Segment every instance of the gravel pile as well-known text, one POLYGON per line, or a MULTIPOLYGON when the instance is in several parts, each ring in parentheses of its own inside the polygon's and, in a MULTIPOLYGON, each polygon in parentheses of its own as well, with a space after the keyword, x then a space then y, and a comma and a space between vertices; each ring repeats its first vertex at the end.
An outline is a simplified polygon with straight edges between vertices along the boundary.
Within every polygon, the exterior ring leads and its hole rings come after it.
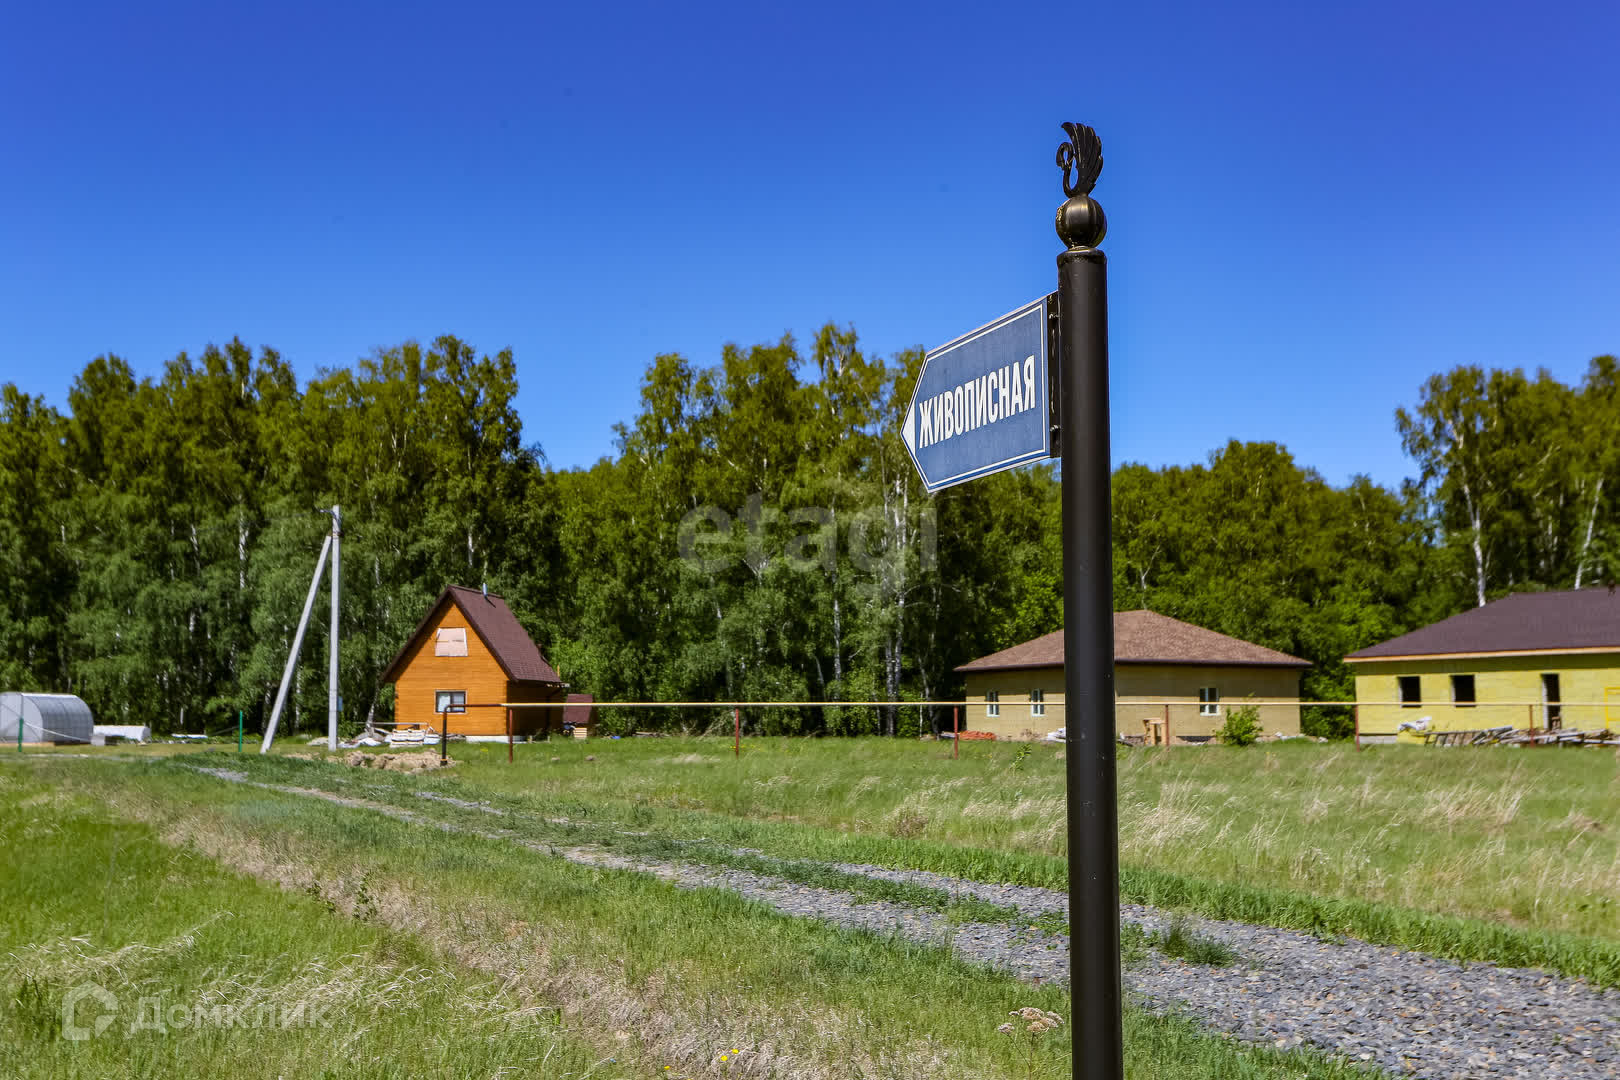
MULTIPOLYGON (((1423 954, 1242 923, 1201 920, 1193 931, 1232 947, 1241 959, 1230 967, 1199 966, 1151 952, 1147 961, 1125 973, 1126 988, 1140 1004, 1153 1009, 1177 1009, 1242 1040, 1284 1047, 1307 1045, 1406 1075, 1443 1080, 1620 1080, 1620 993, 1534 970, 1460 964, 1423 954)), ((648 873, 684 888, 726 888, 788 914, 948 946, 961 958, 1039 981, 1067 978, 1067 936, 1024 925, 977 923, 949 925, 938 912, 885 901, 862 901, 848 893, 740 870, 636 857, 585 847, 556 849, 501 833, 481 833, 587 865, 648 873)), ((991 884, 862 864, 830 864, 847 873, 922 886, 1011 908, 1030 918, 1067 911, 1066 894, 1039 887, 991 884)), ((261 785, 457 831, 477 832, 376 803, 280 785, 261 785)), ((1169 920, 1165 912, 1143 906, 1122 905, 1121 918, 1155 932, 1169 920)), ((231 781, 247 778, 228 770, 202 770, 231 781)))

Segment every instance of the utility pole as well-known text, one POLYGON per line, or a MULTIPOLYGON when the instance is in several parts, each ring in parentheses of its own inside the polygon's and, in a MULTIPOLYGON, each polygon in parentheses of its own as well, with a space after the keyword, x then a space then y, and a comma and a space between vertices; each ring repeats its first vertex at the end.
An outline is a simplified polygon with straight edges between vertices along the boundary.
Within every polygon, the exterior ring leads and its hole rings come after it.
POLYGON ((1067 200, 1057 210, 1056 229, 1066 249, 1058 258, 1060 448, 1062 461, 1062 523, 1070 951, 1072 1076, 1089 1080, 1123 1080, 1123 1066, 1115 742, 1113 608, 1111 558, 1111 459, 1109 409, 1106 256, 1097 249, 1106 232, 1106 216, 1090 195, 1103 164, 1100 139, 1090 127, 1065 122, 1069 139, 1056 152, 1067 200))
POLYGON ((338 747, 339 683, 340 560, 341 524, 340 507, 335 504, 331 507, 332 527, 330 536, 331 552, 331 585, 329 663, 329 716, 328 749, 335 752, 338 747))
POLYGON ((306 598, 270 717, 262 739, 260 754, 267 754, 273 742, 303 641, 333 539, 329 535, 324 541, 306 598))

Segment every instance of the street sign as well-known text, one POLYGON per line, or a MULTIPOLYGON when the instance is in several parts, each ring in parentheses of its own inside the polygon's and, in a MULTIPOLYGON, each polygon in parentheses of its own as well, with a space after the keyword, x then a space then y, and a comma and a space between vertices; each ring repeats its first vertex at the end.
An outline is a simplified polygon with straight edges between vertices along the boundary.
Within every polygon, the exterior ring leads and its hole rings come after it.
POLYGON ((901 434, 928 492, 934 491, 1051 456, 1052 418, 1048 380, 1049 317, 1055 301, 1055 293, 1009 313, 926 354, 901 434))

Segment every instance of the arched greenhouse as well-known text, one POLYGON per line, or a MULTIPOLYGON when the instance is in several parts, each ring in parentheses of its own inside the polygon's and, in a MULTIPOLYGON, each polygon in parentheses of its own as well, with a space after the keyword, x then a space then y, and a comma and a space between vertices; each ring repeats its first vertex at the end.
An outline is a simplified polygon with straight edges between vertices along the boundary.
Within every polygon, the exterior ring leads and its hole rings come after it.
POLYGON ((91 743, 93 731, 92 714, 87 704, 76 695, 21 692, 0 693, 0 745, 18 742, 21 727, 21 743, 91 743))

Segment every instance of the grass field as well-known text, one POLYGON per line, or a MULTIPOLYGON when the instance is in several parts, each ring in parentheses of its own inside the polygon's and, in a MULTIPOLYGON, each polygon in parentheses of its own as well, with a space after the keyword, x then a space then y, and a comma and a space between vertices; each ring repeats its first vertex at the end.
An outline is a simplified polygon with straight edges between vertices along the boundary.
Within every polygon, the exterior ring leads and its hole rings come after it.
MULTIPOLYGON (((0 770, 0 967, 0 1074, 9 1077, 300 1076, 383 1077, 496 1074, 501 1068, 554 1069, 553 1075, 582 1075, 601 1061, 596 1049, 560 1030, 557 1012, 490 972, 449 960, 417 935, 391 931, 372 918, 336 917, 331 902, 316 889, 283 891, 163 839, 150 825, 112 818, 107 804, 84 794, 77 779, 59 783, 50 771, 0 770), (112 995, 112 1002, 83 998, 72 1021, 92 1032, 104 1017, 104 1030, 81 1041, 64 1037, 63 1000, 76 989, 93 985, 112 995)), ((630 1075, 608 1065, 593 1075, 607 1077, 630 1075)))
MULTIPOLYGON (((414 777, 251 753, 0 755, 0 1003, 0 1074, 24 1076, 617 1076, 1066 1077, 1068 1044, 1062 1032, 1025 1044, 995 1031, 1009 1010, 1032 1005, 1068 1016, 1068 994, 965 965, 946 951, 784 916, 726 891, 678 889, 643 875, 571 865, 545 852, 574 845, 700 860, 934 908, 951 920, 997 920, 1010 914, 923 888, 839 876, 824 859, 936 870, 975 879, 1062 886, 1062 763, 1051 748, 964 744, 960 761, 939 745, 875 740, 749 741, 740 760, 714 741, 659 739, 523 745, 509 767, 504 746, 456 746, 457 769, 414 777), (215 1022, 130 1031, 141 1001, 161 992, 168 1007, 322 1008, 320 1024, 222 1027, 215 1022), (105 1034, 80 1042, 60 1037, 63 998, 88 980, 116 994, 119 1011, 105 1034), (443 829, 197 773, 192 765, 239 769, 255 779, 429 814, 443 829), (505 838, 478 836, 500 809, 505 838)), ((1177 908, 1405 943, 1469 958, 1541 963, 1608 983, 1620 981, 1618 766, 1613 754, 1579 751, 1456 751, 1290 747, 1124 752, 1120 766, 1124 894, 1177 908)), ((1361 1074, 1315 1056, 1239 1048, 1184 1021, 1131 1012, 1126 1023, 1130 1078, 1332 1079, 1361 1074)))
MULTIPOLYGON (((1620 757, 1609 751, 1481 749, 1457 753, 1426 748, 1325 746, 1296 743, 1240 749, 1125 750, 1119 757, 1121 857, 1127 868, 1203 881, 1467 916, 1513 928, 1558 932, 1620 943, 1620 757)), ((468 750, 466 776, 492 788, 541 797, 714 814, 745 821, 795 823, 857 836, 914 841, 919 850, 935 844, 977 853, 1038 857, 1005 859, 1007 872, 1038 883, 1060 883, 1065 839, 1061 749, 966 743, 959 761, 938 745, 878 740, 750 741, 741 760, 733 762, 730 745, 669 739, 557 745, 539 770, 507 772, 504 748, 468 750)))

